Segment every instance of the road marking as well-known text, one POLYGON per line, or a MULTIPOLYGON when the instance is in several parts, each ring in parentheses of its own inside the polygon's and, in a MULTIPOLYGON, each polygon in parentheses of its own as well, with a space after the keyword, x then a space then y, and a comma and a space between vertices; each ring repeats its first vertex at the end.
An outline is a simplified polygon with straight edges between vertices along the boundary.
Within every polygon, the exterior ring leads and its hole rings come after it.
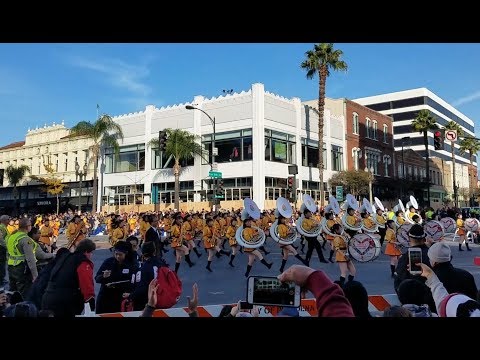
POLYGON ((216 295, 222 295, 225 293, 222 291, 218 292, 209 292, 209 294, 216 295))

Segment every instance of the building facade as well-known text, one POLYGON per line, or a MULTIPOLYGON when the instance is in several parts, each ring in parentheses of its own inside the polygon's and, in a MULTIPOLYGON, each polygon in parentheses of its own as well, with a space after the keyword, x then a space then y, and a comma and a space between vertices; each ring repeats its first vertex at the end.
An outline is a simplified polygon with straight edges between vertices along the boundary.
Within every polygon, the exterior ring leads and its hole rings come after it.
POLYGON ((26 135, 25 141, 16 142, 0 148, 0 207, 5 211, 12 208, 12 200, 14 200, 13 187, 9 183, 5 171, 9 165, 18 166, 25 165, 29 167, 30 171, 18 185, 18 202, 21 209, 48 211, 56 208, 56 197, 46 193, 39 182, 31 179, 29 175, 48 176, 44 164, 50 164, 55 172, 55 176, 62 179, 67 185, 60 196, 62 208, 78 208, 79 199, 83 210, 90 209, 92 204, 93 178, 93 164, 89 161, 88 149, 92 144, 91 140, 83 137, 73 138, 69 136, 69 130, 62 123, 29 130, 26 135), (82 169, 87 162, 87 175, 83 180, 82 189, 80 198, 80 182, 76 176, 75 165, 77 161, 82 169))
MULTIPOLYGON (((430 111, 436 118, 437 122, 440 127, 444 127, 450 121, 454 121, 460 125, 467 136, 475 136, 474 125, 473 121, 435 94, 426 88, 420 88, 409 90, 355 99, 354 101, 391 117, 394 122, 394 137, 395 141, 394 145, 396 151, 400 150, 402 145, 402 138, 410 137, 410 148, 418 152, 425 158, 425 147, 423 141, 423 135, 412 130, 411 124, 420 110, 425 109, 430 111)), ((429 131, 428 136, 429 148, 431 156, 440 158, 446 160, 451 160, 451 148, 450 143, 446 141, 443 150, 438 151, 434 149, 433 140, 433 132, 429 131)), ((469 159, 468 154, 460 154, 458 141, 455 145, 456 162, 460 164, 469 164, 469 159)), ((477 166, 475 156, 473 165, 477 166)))
MULTIPOLYGON (((181 208, 200 209, 210 207, 208 202, 213 192, 209 174, 212 157, 212 123, 201 111, 185 109, 185 105, 193 105, 210 115, 216 124, 215 145, 216 150, 215 161, 224 181, 224 199, 219 203, 223 207, 242 207, 244 197, 251 197, 261 209, 275 207, 275 200, 280 196, 285 196, 289 164, 298 164, 297 191, 308 193, 319 200, 318 147, 318 111, 296 98, 288 99, 265 91, 263 84, 255 83, 250 90, 209 99, 197 95, 191 103, 157 108, 150 104, 144 111, 114 117, 115 121, 121 126, 125 137, 121 145, 120 154, 117 158, 111 149, 105 149, 99 182, 99 206, 108 211, 121 207, 127 209, 141 204, 158 204, 158 208, 174 206, 174 179, 172 171, 173 161, 148 145, 152 138, 158 137, 159 131, 168 128, 180 128, 197 135, 204 149, 204 159, 197 157, 191 161, 183 163, 180 178, 180 192, 181 208)), ((337 113, 327 108, 325 112, 324 155, 324 180, 326 184, 332 173, 346 168, 344 118, 339 104, 337 113)))

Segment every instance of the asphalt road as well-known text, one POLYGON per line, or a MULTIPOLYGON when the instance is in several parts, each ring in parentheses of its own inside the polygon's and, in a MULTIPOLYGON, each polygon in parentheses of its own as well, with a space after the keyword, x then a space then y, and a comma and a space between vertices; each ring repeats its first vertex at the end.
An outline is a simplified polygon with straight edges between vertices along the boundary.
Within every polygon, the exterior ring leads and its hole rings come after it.
MULTIPOLYGON (((227 257, 223 256, 219 259, 215 257, 212 263, 212 274, 205 269, 207 262, 207 255, 202 248, 202 256, 199 260, 193 252, 190 257, 195 264, 191 269, 184 261, 179 270, 179 275, 183 283, 183 294, 178 304, 180 306, 186 306, 186 296, 191 296, 192 285, 196 282, 199 288, 199 304, 206 305, 233 303, 246 298, 246 279, 244 275, 247 263, 247 256, 239 252, 234 261, 235 268, 229 266, 227 257)), ((388 256, 381 254, 375 261, 367 263, 354 263, 358 273, 355 279, 363 283, 370 295, 394 294, 393 281, 390 275, 390 261, 388 256)), ((453 265, 471 272, 474 276, 478 287, 480 287, 480 267, 474 265, 473 258, 480 255, 480 246, 475 244, 470 245, 473 251, 458 252, 458 243, 448 242, 451 247, 453 258, 453 265)), ((270 270, 256 260, 249 275, 278 276, 281 263, 281 255, 277 244, 271 240, 267 240, 267 250, 272 252, 265 258, 274 264, 270 270)), ((98 247, 93 256, 95 269, 99 268, 102 262, 111 255, 105 236, 90 237, 97 243, 98 247)), ((311 267, 325 271, 332 280, 337 280, 340 274, 338 265, 334 263, 324 264, 319 262, 315 251, 310 264, 311 267)), ((173 253, 171 249, 164 257, 173 270, 175 261, 173 253)), ((291 255, 288 260, 286 268, 291 265, 301 263, 291 255)), ((328 250, 324 250, 324 254, 328 259, 328 250)), ((100 286, 96 284, 97 294, 100 286)))

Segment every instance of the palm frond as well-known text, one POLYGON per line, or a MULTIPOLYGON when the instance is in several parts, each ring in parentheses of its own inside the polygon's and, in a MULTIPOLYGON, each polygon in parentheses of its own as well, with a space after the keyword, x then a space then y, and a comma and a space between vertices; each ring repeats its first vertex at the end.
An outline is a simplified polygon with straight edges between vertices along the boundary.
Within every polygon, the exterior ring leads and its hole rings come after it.
POLYGON ((70 135, 75 136, 86 136, 91 137, 94 135, 95 125, 89 122, 85 121, 78 122, 75 126, 70 129, 70 135))
POLYGON ((22 178, 24 178, 26 174, 30 172, 30 168, 26 165, 14 166, 15 165, 10 165, 5 169, 5 174, 10 184, 14 186, 18 185, 22 178))

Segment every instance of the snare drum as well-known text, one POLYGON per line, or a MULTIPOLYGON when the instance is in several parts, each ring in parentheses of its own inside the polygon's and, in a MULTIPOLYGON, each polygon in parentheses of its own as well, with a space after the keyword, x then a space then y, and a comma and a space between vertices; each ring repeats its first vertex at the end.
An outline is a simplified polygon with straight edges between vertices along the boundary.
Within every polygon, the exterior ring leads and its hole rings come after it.
POLYGON ((424 229, 427 236, 426 238, 434 242, 440 241, 444 238, 445 232, 444 228, 441 222, 439 221, 433 220, 429 220, 425 225, 424 229))
POLYGON ((358 234, 351 238, 348 243, 348 251, 350 258, 351 258, 359 262, 369 262, 374 260, 380 255, 381 249, 381 245, 379 240, 369 234, 358 234))
POLYGON ((443 226, 445 234, 454 234, 456 230, 456 223, 454 219, 449 217, 444 217, 446 218, 442 218, 440 221, 443 226))
POLYGON ((402 248, 408 248, 410 245, 409 235, 408 234, 413 224, 408 223, 404 223, 403 225, 398 228, 396 236, 397 242, 399 242, 402 248))
POLYGON ((464 222, 464 226, 466 230, 471 232, 476 233, 478 230, 480 226, 480 221, 475 218, 467 218, 464 222))

